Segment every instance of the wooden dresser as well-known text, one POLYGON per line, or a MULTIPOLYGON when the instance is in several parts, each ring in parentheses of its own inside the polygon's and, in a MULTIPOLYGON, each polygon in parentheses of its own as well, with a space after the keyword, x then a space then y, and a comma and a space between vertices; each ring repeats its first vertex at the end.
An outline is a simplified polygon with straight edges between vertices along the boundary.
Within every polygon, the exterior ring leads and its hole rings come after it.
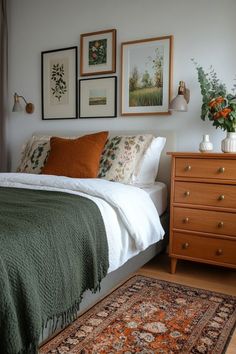
POLYGON ((171 273, 175 273, 178 259, 183 259, 236 268, 236 154, 208 153, 172 152, 174 153, 169 153, 172 157, 171 197, 170 220, 170 245, 169 252, 171 259, 171 273))

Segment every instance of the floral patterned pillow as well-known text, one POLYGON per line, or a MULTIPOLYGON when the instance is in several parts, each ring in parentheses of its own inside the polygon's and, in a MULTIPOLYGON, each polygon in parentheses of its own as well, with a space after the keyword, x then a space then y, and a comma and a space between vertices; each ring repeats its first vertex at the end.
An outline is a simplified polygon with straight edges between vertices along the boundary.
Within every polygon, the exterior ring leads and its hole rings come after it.
POLYGON ((50 150, 50 136, 33 136, 30 140, 25 146, 22 151, 22 156, 21 161, 17 169, 17 172, 37 174, 41 173, 42 168, 44 165, 48 157, 50 150))
POLYGON ((150 144, 153 138, 152 134, 143 134, 145 135, 121 136, 116 136, 108 140, 106 144, 100 160, 100 167, 98 177, 101 178, 113 181, 116 181, 124 183, 130 183, 133 172, 140 162, 143 155, 150 144))

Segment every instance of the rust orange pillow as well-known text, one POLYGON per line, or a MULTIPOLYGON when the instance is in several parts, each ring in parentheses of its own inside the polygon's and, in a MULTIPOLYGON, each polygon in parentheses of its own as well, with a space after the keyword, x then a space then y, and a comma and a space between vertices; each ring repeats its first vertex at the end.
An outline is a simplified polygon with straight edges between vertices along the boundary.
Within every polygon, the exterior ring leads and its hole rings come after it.
POLYGON ((43 174, 57 175, 75 178, 93 178, 97 177, 99 167, 100 157, 108 136, 108 132, 101 132, 83 136, 76 139, 68 139, 56 137, 52 137, 50 140, 51 150, 47 161, 41 172, 43 174))

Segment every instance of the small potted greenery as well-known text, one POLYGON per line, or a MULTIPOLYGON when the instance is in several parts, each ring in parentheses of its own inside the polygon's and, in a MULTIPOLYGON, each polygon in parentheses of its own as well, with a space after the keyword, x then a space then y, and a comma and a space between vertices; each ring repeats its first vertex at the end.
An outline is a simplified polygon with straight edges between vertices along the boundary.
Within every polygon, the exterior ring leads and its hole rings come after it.
POLYGON ((205 121, 208 118, 213 124, 217 128, 219 128, 227 132, 227 137, 222 142, 221 148, 223 152, 236 152, 236 93, 235 95, 236 87, 236 83, 233 88, 232 93, 227 93, 226 87, 224 83, 220 82, 214 69, 210 68, 210 72, 207 72, 192 59, 195 65, 198 75, 198 79, 200 86, 202 96, 201 119, 205 121))

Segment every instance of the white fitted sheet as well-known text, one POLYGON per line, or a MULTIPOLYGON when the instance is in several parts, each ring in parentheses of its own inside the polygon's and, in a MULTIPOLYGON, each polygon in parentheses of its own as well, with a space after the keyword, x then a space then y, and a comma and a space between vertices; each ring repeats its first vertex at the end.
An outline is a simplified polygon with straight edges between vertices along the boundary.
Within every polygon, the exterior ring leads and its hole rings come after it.
POLYGON ((164 183, 160 182, 155 182, 155 184, 151 185, 139 186, 139 188, 140 188, 147 192, 154 204, 157 210, 159 216, 160 216, 166 211, 167 207, 167 200, 168 196, 167 187, 164 183))

